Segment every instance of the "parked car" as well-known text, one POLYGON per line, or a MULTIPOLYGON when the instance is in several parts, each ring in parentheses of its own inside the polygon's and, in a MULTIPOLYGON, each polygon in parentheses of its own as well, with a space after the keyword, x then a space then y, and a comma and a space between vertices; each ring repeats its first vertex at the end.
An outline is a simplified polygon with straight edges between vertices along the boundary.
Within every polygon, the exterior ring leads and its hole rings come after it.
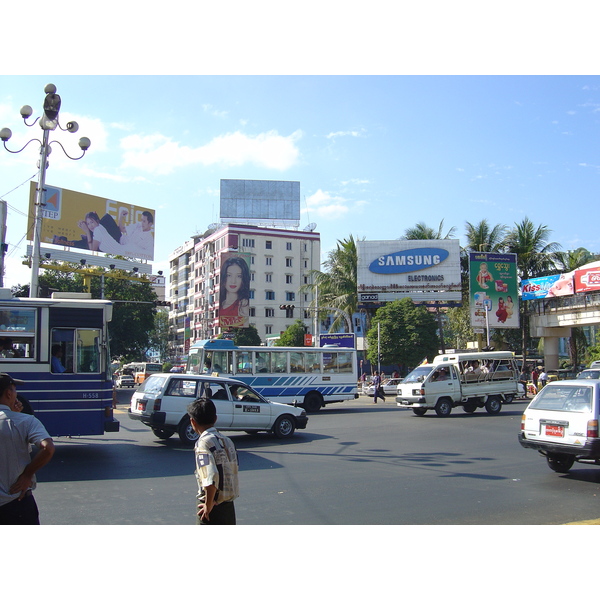
POLYGON ((117 382, 117 387, 133 387, 135 386, 135 382, 133 376, 129 375, 122 375, 118 377, 117 382))
MULTIPOLYGON (((398 384, 402 382, 403 378, 390 378, 382 383, 384 395, 392 395, 395 397, 397 393, 397 388, 398 384)), ((372 396, 374 393, 374 389, 372 385, 370 385, 366 388, 365 393, 372 396)))
POLYGON ((212 399, 217 409, 217 426, 219 430, 242 431, 249 433, 264 431, 273 433, 278 438, 289 438, 296 429, 305 429, 308 421, 305 410, 295 406, 273 402, 266 399, 248 385, 234 379, 200 375, 165 373, 155 373, 145 380, 132 396, 129 411, 129 418, 140 421, 149 427, 158 438, 166 439, 177 433, 184 444, 193 445, 198 438, 198 434, 193 430, 187 412, 187 406, 196 399, 212 399))
POLYGON ((542 388, 523 413, 519 441, 523 447, 537 450, 546 457, 548 465, 552 470, 561 473, 567 473, 575 462, 600 465, 600 442, 598 424, 600 400, 600 381, 593 379, 576 379, 550 382, 542 388))

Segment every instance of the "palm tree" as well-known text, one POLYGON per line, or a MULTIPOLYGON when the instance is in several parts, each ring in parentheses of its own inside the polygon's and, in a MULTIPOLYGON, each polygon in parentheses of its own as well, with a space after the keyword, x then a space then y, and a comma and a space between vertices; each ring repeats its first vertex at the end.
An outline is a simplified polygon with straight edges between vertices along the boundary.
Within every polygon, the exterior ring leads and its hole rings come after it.
POLYGON ((564 252, 560 251, 555 253, 554 258, 555 268, 558 273, 566 273, 582 267, 587 264, 598 259, 593 253, 584 248, 581 247, 574 250, 564 252))
POLYGON ((528 279, 535 276, 542 276, 552 271, 554 267, 553 256, 562 247, 557 243, 548 241, 552 232, 546 225, 540 225, 536 228, 529 218, 525 217, 521 223, 515 223, 515 227, 509 232, 505 240, 505 247, 507 252, 517 254, 517 267, 518 273, 522 280, 528 279))
POLYGON ((476 252, 499 252, 502 250, 508 226, 499 224, 491 228, 487 220, 484 219, 474 225, 466 221, 466 232, 467 244, 464 249, 476 252))
POLYGON ((405 234, 399 239, 408 240, 416 240, 439 239, 449 239, 453 237, 456 227, 452 227, 442 238, 442 232, 444 220, 442 220, 437 231, 422 222, 417 223, 414 227, 409 228, 405 230, 405 234))
MULTIPOLYGON (((318 307, 331 307, 343 312, 351 319, 352 314, 358 311, 357 270, 358 256, 356 242, 351 234, 348 239, 338 240, 336 248, 330 251, 327 259, 323 264, 325 271, 311 271, 308 276, 312 276, 313 283, 301 286, 300 293, 309 291, 313 293, 313 307, 318 302, 318 307)), ((342 314, 336 312, 336 317, 329 330, 333 331, 346 322, 342 314)))
MULTIPOLYGON (((507 252, 517 254, 517 268, 518 274, 522 281, 532 277, 544 275, 550 273, 554 268, 553 256, 561 249, 558 243, 548 241, 551 233, 547 226, 543 225, 536 227, 529 218, 525 217, 521 223, 515 223, 515 227, 509 232, 505 240, 505 248, 507 252)), ((529 329, 528 316, 526 308, 526 301, 521 301, 522 357, 525 361, 529 336, 529 329)))

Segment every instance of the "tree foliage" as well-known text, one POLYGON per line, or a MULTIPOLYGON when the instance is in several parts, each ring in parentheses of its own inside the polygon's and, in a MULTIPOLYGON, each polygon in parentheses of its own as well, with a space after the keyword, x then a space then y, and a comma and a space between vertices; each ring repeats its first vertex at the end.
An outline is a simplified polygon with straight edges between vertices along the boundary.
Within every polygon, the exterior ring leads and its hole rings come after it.
POLYGON ((306 332, 304 324, 301 320, 298 320, 289 327, 281 334, 280 339, 276 341, 275 345, 279 346, 304 347, 304 336, 306 332))
POLYGON ((234 341, 235 345, 240 346, 260 346, 262 341, 258 332, 255 326, 252 325, 246 328, 236 328, 234 337, 234 341))
POLYGON ((378 323, 379 325, 379 346, 381 350, 383 363, 388 365, 395 364, 411 369, 421 362, 425 358, 431 359, 438 354, 439 344, 436 319, 425 307, 413 304, 412 300, 408 298, 393 301, 378 309, 372 321, 372 325, 367 334, 368 345, 367 358, 371 363, 378 364, 378 323))

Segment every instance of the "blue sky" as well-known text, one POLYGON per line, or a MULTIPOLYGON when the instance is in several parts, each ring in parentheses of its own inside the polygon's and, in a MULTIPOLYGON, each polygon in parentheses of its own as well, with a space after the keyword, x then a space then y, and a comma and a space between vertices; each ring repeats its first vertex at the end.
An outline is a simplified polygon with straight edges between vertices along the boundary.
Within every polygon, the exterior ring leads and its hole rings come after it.
MULTIPOLYGON (((52 154, 46 180, 49 184, 156 209, 155 271, 166 268, 169 254, 191 236, 218 220, 220 178, 295 180, 301 183, 301 228, 314 221, 321 236, 324 255, 342 238, 398 239, 408 227, 422 221, 435 228, 444 220, 444 232, 455 225, 457 238, 464 240, 465 222, 477 223, 482 219, 511 226, 527 216, 537 224, 547 224, 552 230, 552 239, 568 250, 583 246, 600 253, 596 221, 588 217, 596 205, 600 179, 600 77, 594 76, 56 76, 5 76, 0 79, 0 125, 11 127, 14 136, 7 145, 13 150, 41 132, 38 126, 26 128, 18 115, 21 104, 30 104, 39 115, 46 83, 53 82, 62 98, 61 123, 75 118, 81 127, 77 134, 54 135, 74 157, 78 155, 77 139, 83 134, 93 141, 88 154, 80 161, 67 161, 58 147, 52 154)), ((21 184, 36 173, 37 144, 32 144, 21 154, 0 153, 0 195, 8 203, 7 240, 9 244, 6 284, 27 283, 29 278, 13 280, 14 260, 23 255, 28 186, 21 184)))

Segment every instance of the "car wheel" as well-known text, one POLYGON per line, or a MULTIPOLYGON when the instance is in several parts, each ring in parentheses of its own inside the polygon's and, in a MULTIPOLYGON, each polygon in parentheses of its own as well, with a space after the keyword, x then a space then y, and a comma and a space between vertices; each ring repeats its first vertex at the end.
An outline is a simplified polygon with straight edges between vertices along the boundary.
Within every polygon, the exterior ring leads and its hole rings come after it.
POLYGON ((320 395, 316 392, 311 392, 306 395, 304 399, 303 406, 307 412, 312 412, 310 413, 318 412, 322 406, 322 399, 320 395))
POLYGON ((186 445, 194 445, 199 437, 199 435, 193 428, 190 421, 189 416, 186 415, 179 424, 177 432, 181 441, 186 445))
POLYGON ((436 414, 441 417, 446 417, 450 415, 452 409, 452 405, 449 399, 443 398, 439 399, 435 407, 436 414))
POLYGON ((567 473, 573 465, 575 461, 574 456, 567 455, 561 454, 548 454, 546 458, 549 468, 556 472, 561 473, 567 473))
POLYGON ((160 439, 169 439, 174 433, 175 432, 171 430, 167 430, 156 428, 152 428, 152 431, 154 435, 160 439))
POLYGON ((273 432, 277 438, 284 439, 292 436, 295 430, 295 423, 292 417, 288 415, 281 415, 276 421, 273 427, 273 432))
POLYGON ((502 403, 501 398, 497 396, 489 396, 485 403, 485 407, 486 411, 490 414, 497 414, 501 411, 502 403))
POLYGON ((423 416, 426 414, 427 410, 426 408, 422 408, 418 407, 419 408, 414 408, 412 409, 414 414, 418 416, 423 416))

